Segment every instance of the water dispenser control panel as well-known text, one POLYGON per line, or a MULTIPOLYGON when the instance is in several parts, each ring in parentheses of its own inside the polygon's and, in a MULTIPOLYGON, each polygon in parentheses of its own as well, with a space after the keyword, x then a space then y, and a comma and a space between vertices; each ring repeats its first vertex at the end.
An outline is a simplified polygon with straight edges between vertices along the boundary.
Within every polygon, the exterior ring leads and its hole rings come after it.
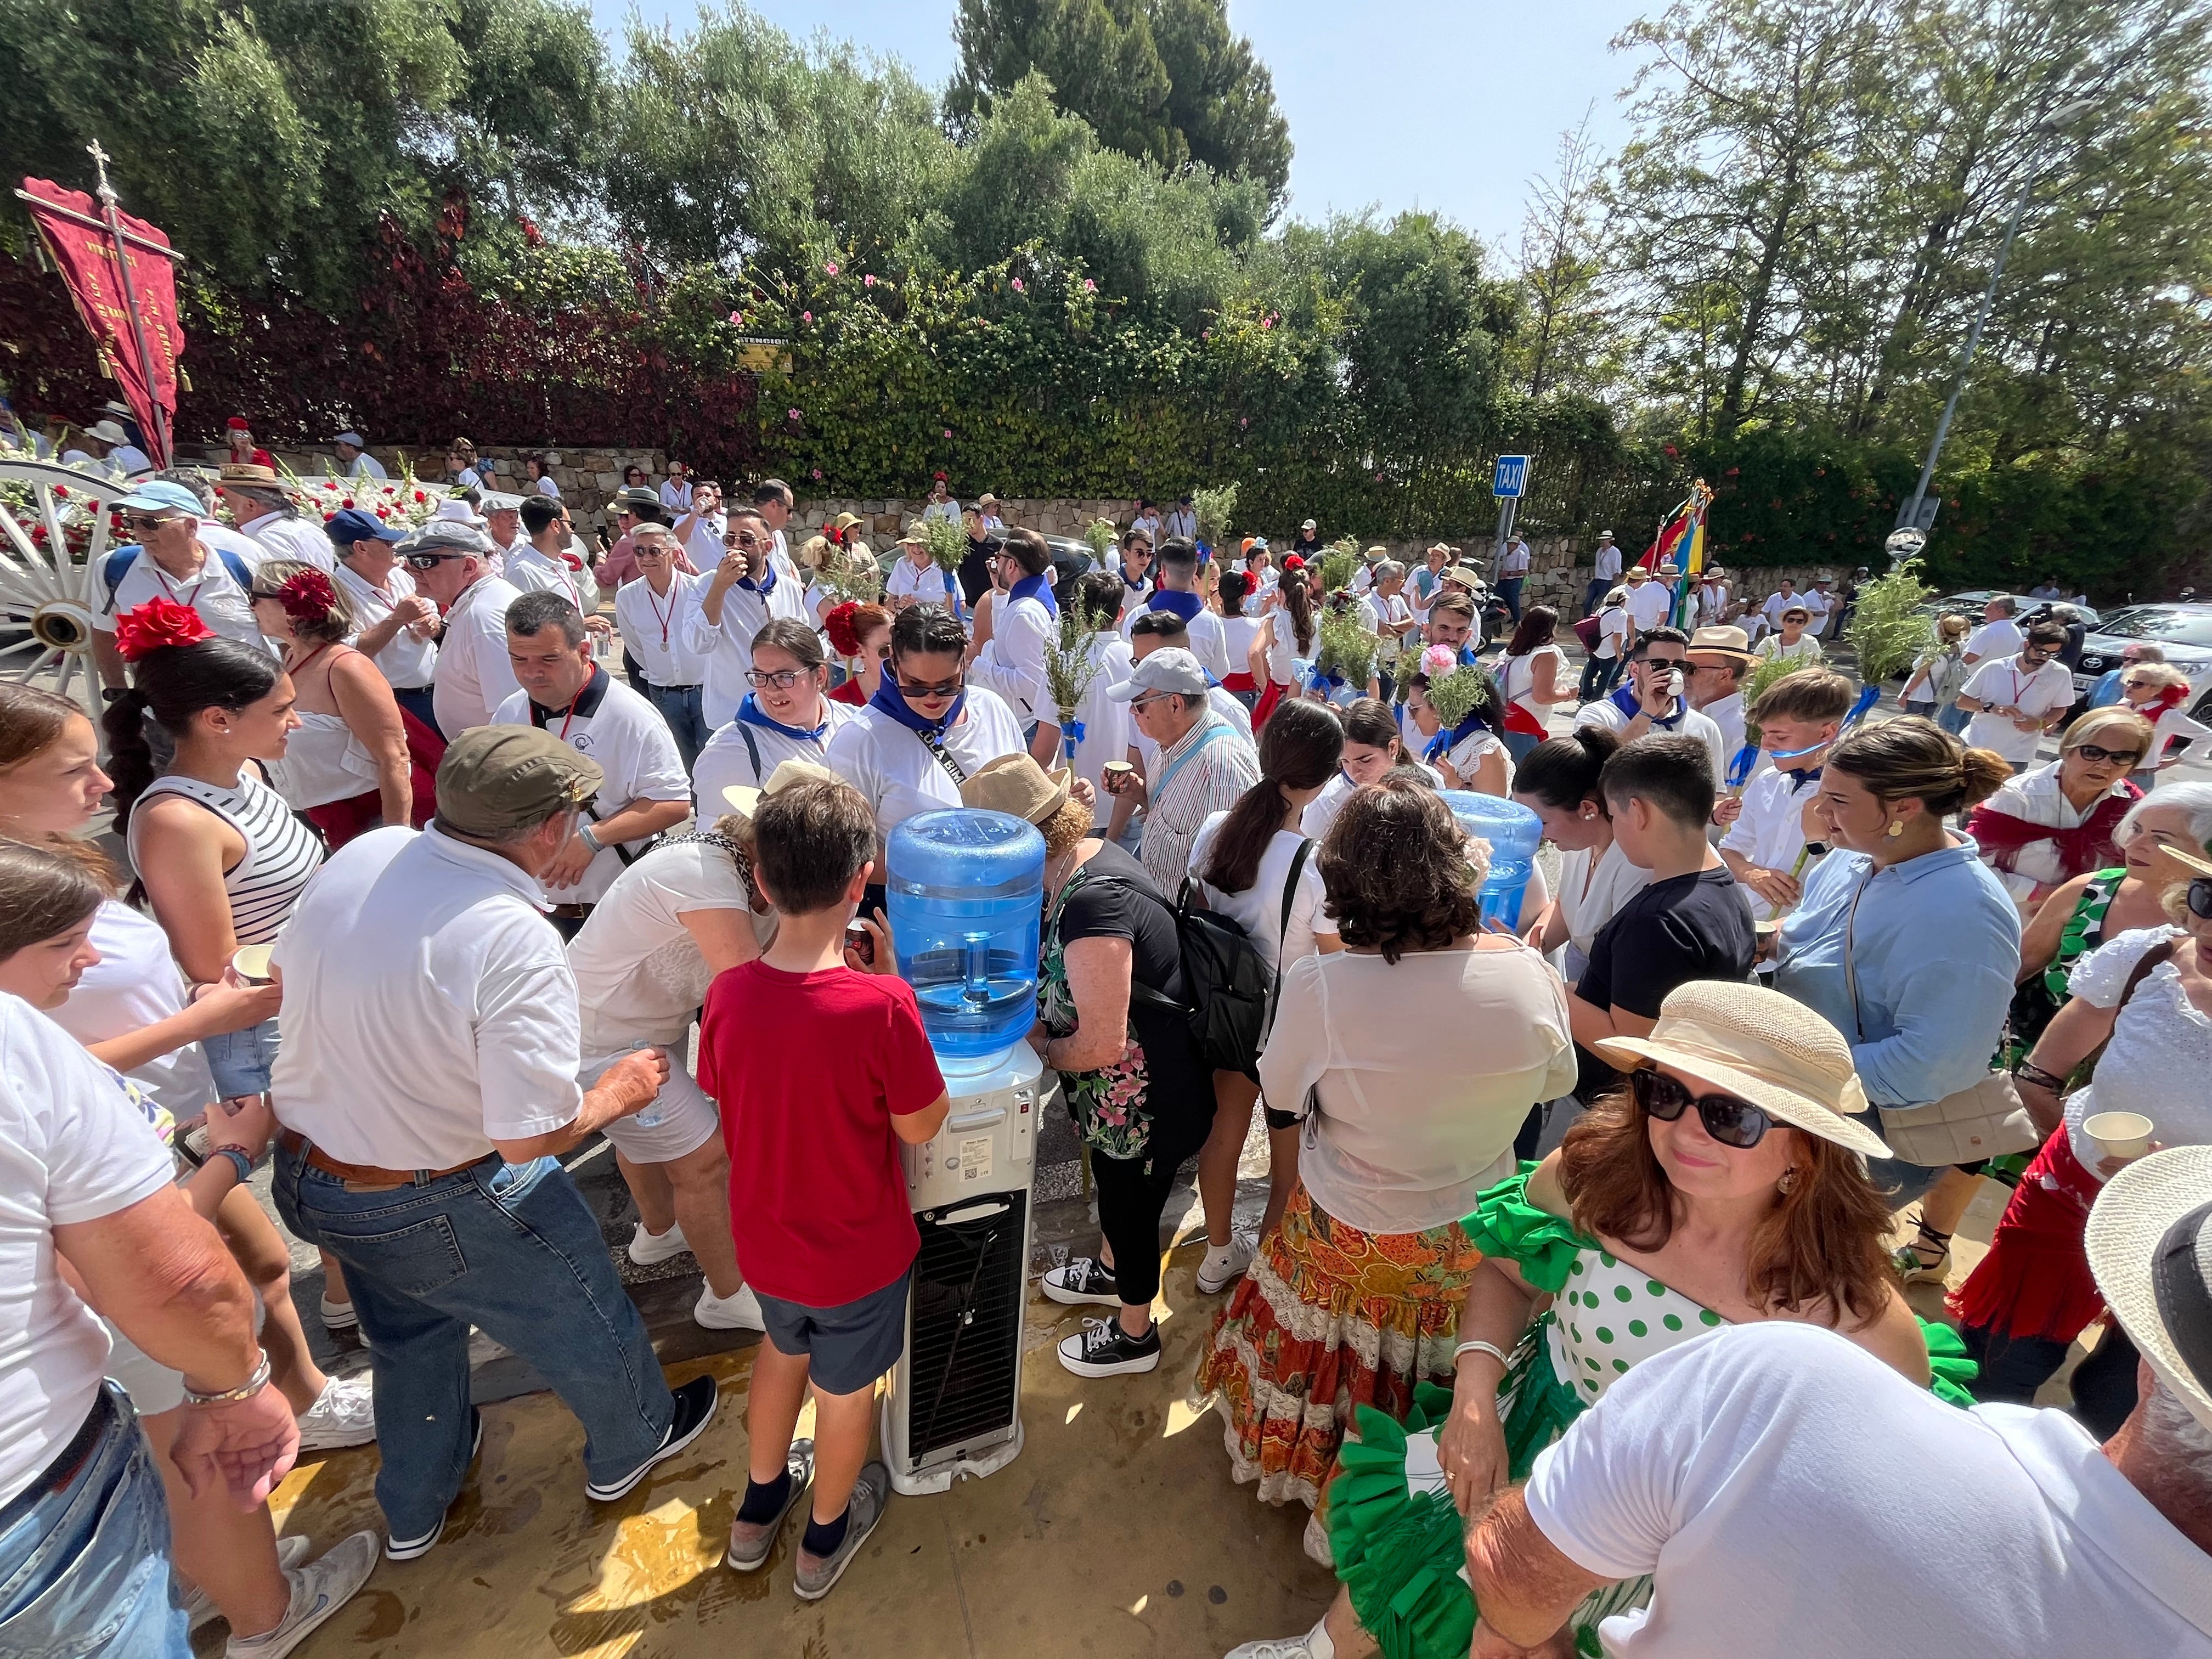
POLYGON ((1040 1060, 1026 1042, 1019 1042, 998 1067, 985 1074, 947 1079, 953 1091, 951 1113, 937 1135, 926 1144, 901 1146, 911 1207, 918 1212, 975 1194, 1028 1188, 1034 1172, 1038 1115, 1047 1095, 1040 1060))

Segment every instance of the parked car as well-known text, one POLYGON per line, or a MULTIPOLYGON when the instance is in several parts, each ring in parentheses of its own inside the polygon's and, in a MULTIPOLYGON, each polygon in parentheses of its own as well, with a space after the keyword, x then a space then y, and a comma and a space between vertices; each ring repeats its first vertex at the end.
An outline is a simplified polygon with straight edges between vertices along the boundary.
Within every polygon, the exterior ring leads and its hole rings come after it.
MULTIPOLYGON (((1989 599, 2006 594, 2006 590, 1967 590, 1925 601, 1917 608, 1919 613, 1931 617, 1951 612, 1962 615, 1978 626, 1989 599)), ((2094 608, 2066 600, 2052 602, 2069 605, 2081 618, 2094 634, 2106 619, 2094 608)), ((2038 609, 2046 602, 2021 594, 2013 594, 2021 617, 2038 609)))
POLYGON ((2194 717, 2203 720, 2212 702, 2212 604, 2160 604, 2133 606, 2099 623, 2087 636, 2075 679, 2077 697, 2084 697, 2102 674, 2120 665, 2121 651, 2131 641, 2153 641, 2161 647, 2166 661, 2189 675, 2194 717))

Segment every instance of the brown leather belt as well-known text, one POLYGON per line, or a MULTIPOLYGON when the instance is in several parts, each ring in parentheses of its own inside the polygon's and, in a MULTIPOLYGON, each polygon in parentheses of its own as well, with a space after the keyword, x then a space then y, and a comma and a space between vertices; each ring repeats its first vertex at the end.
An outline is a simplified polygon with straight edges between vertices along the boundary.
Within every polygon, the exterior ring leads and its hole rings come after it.
POLYGON ((347 1163, 332 1157, 293 1130, 280 1130, 277 1139, 281 1146, 317 1170, 342 1180, 350 1187, 365 1190, 384 1190, 423 1183, 461 1172, 484 1160, 479 1158, 442 1170, 399 1170, 347 1163))

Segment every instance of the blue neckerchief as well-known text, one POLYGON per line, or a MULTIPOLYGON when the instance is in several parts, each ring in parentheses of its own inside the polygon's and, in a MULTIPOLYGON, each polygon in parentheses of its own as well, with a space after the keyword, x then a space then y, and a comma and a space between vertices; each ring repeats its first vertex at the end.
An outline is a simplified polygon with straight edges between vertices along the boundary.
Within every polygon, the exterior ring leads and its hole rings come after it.
POLYGON ((741 578, 736 586, 764 596, 772 592, 778 579, 772 556, 764 555, 763 561, 767 572, 765 580, 757 581, 751 576, 741 578))
POLYGON ((1201 610, 1201 599, 1197 593, 1187 591, 1156 589, 1146 608, 1151 611, 1170 612, 1188 623, 1201 610))
POLYGON ((1806 783, 1817 781, 1822 776, 1823 766, 1815 766, 1803 770, 1790 769, 1778 769, 1784 775, 1791 780, 1791 790, 1793 794, 1806 783))
POLYGON ((1425 761, 1431 761, 1443 755, 1478 731, 1490 731, 1490 726, 1479 710, 1472 710, 1455 728, 1439 731, 1425 747, 1423 757, 1425 761))
POLYGON ((878 690, 867 706, 884 714, 929 742, 939 741, 949 726, 959 719, 964 708, 965 690, 957 696, 945 714, 933 721, 924 718, 908 704, 896 683, 895 674, 886 671, 881 677, 878 690))
POLYGON ((749 692, 742 701, 736 715, 738 720, 750 725, 777 732, 792 738, 821 744, 829 728, 826 715, 823 723, 812 728, 787 726, 769 716, 758 707, 756 694, 749 692))
POLYGON ((1026 576, 1014 583, 1009 591, 1009 602, 1026 599, 1038 599, 1051 616, 1057 617, 1060 611, 1054 591, 1044 573, 1026 576))
MULTIPOLYGON (((1638 696, 1632 685, 1622 684, 1607 700, 1629 720, 1632 720, 1644 712, 1638 696)), ((1650 716, 1651 726, 1664 730, 1671 730, 1682 724, 1686 705, 1678 697, 1673 714, 1667 717, 1650 716)))
POLYGON ((1118 572, 1126 586, 1133 592, 1143 588, 1149 579, 1148 577, 1131 577, 1125 564, 1118 572))

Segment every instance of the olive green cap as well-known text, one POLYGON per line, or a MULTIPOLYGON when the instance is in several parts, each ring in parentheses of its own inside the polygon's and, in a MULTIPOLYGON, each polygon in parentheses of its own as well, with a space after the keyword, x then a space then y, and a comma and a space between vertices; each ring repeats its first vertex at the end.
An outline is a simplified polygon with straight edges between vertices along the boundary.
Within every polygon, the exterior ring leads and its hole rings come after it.
POLYGON ((531 726, 485 726, 467 730, 449 744, 436 774, 437 822, 441 827, 471 838, 495 840, 532 828, 595 795, 604 782, 603 769, 547 731, 531 726))

